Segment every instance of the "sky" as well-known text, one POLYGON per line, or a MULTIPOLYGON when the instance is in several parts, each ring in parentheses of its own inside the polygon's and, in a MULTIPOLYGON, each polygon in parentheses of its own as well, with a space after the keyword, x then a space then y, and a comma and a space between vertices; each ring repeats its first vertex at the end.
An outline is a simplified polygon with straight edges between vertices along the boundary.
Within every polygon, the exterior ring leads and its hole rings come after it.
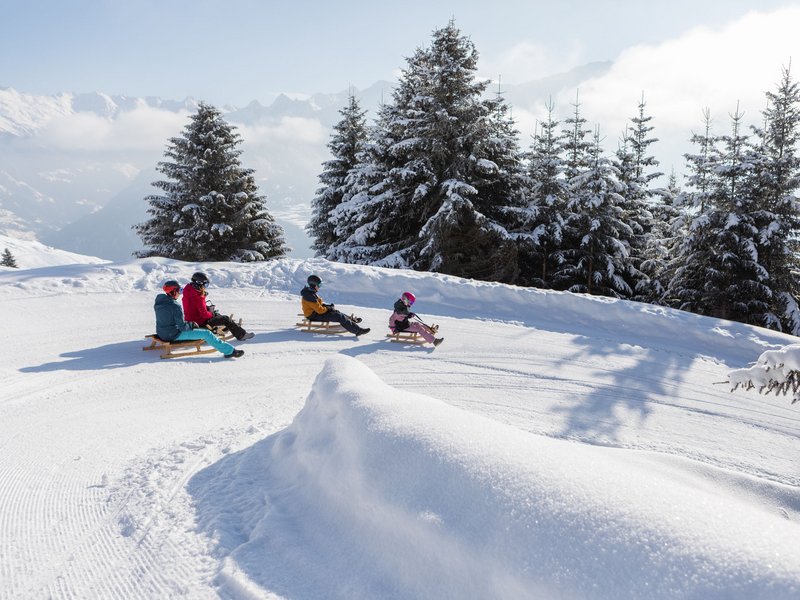
POLYGON ((22 269, 0 268, 0 303, 8 313, 34 316, 5 321, 6 345, 0 369, 0 599, 41 598, 203 598, 315 600, 501 598, 795 600, 800 590, 800 482, 797 469, 800 416, 788 397, 736 390, 724 382, 766 354, 765 366, 800 358, 793 336, 645 304, 460 279, 442 275, 289 258, 257 264, 185 263, 160 258, 106 264, 19 240, 14 253, 22 269), (166 360, 143 348, 153 327, 153 300, 166 278, 186 282, 197 269, 209 274, 209 299, 255 334, 238 360, 212 355, 166 360), (307 334, 296 329, 299 291, 310 271, 322 276, 324 299, 361 316, 372 331, 363 337, 307 334), (415 311, 445 338, 437 349, 391 343, 384 336, 393 301, 406 289, 416 293, 415 311))
POLYGON ((362 89, 379 80, 393 80, 415 48, 429 44, 430 34, 453 18, 460 29, 472 38, 481 54, 480 75, 513 84, 538 79, 590 62, 614 60, 627 49, 642 45, 658 45, 698 27, 717 28, 753 10, 770 11, 779 7, 800 6, 796 0, 690 0, 548 1, 502 0, 491 5, 483 0, 382 2, 364 0, 334 3, 317 0, 297 2, 250 0, 130 0, 27 1, 3 0, 0 27, 0 86, 30 93, 88 92, 181 99, 189 96, 220 105, 244 105, 255 99, 267 103, 278 93, 302 95, 338 92, 352 85, 362 89))

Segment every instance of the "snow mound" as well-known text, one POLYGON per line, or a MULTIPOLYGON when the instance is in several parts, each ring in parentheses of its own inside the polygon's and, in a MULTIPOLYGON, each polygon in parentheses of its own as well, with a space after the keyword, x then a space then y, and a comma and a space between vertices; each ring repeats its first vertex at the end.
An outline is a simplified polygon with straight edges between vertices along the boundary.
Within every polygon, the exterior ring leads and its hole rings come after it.
POLYGON ((328 360, 315 381, 304 407, 288 428, 199 472, 189 483, 200 530, 215 540, 223 566, 215 583, 232 597, 262 587, 291 598, 624 598, 796 598, 800 589, 799 492, 793 487, 759 482, 734 502, 719 493, 719 485, 748 487, 749 478, 689 461, 638 451, 599 448, 530 434, 425 396, 392 389, 357 359, 338 355, 328 360), (773 508, 776 502, 794 511, 790 520, 773 508), (309 575, 303 580, 291 578, 297 572, 309 575))

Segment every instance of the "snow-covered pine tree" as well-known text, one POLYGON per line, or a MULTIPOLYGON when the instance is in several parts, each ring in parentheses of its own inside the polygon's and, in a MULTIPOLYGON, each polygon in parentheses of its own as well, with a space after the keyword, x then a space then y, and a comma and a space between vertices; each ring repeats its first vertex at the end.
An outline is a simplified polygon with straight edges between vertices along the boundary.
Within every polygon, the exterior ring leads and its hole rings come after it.
POLYGON ((618 172, 609 159, 603 156, 598 128, 594 135, 594 142, 589 151, 588 166, 571 179, 572 196, 568 202, 568 213, 565 230, 569 239, 577 241, 577 246, 563 250, 564 263, 558 267, 553 277, 557 288, 571 291, 616 297, 629 297, 632 291, 624 279, 630 268, 630 239, 633 231, 623 220, 623 212, 619 204, 624 200, 620 194, 623 188, 617 179, 618 172))
POLYGON ((546 106, 548 118, 538 125, 528 156, 529 189, 525 206, 514 211, 520 224, 515 229, 520 248, 519 258, 520 284, 544 288, 551 288, 552 270, 557 264, 556 258, 562 243, 565 207, 567 195, 567 185, 564 175, 565 167, 562 158, 562 136, 557 130, 560 122, 554 118, 554 104, 551 99, 546 106))
POLYGON ((386 191, 386 175, 387 161, 384 156, 391 144, 386 141, 387 130, 384 118, 386 113, 385 105, 381 105, 376 122, 367 128, 367 137, 356 157, 357 161, 354 167, 347 174, 342 202, 331 211, 329 219, 334 226, 334 234, 337 240, 326 252, 326 258, 333 261, 360 264, 369 264, 380 259, 393 251, 388 244, 379 244, 376 236, 381 230, 382 210, 385 202, 391 204, 391 190, 386 191))
POLYGON ((621 193, 623 200, 620 206, 624 214, 624 221, 631 227, 633 234, 630 240, 632 269, 625 275, 626 281, 633 291, 633 300, 646 300, 652 296, 651 279, 654 273, 645 273, 642 265, 646 262, 653 224, 653 218, 650 208, 653 202, 654 190, 651 189, 653 180, 659 177, 663 174, 652 169, 658 166, 658 162, 649 152, 649 146, 658 141, 650 135, 654 128, 650 123, 652 117, 645 114, 645 102, 643 94, 638 106, 638 114, 631 119, 631 124, 624 132, 616 156, 615 165, 619 171, 619 180, 624 188, 621 193))
POLYGON ((584 171, 590 164, 593 145, 591 140, 592 130, 586 126, 588 121, 582 116, 580 111, 579 92, 576 92, 576 100, 573 104, 573 115, 565 120, 566 127, 562 130, 564 160, 563 158, 565 178, 569 181, 584 171))
POLYGON ((19 268, 14 257, 10 250, 7 248, 5 248, 0 261, 0 265, 13 268, 19 268))
MULTIPOLYGON (((741 132, 741 113, 737 110, 732 117, 732 134, 714 138, 714 148, 704 153, 707 159, 700 163, 694 156, 705 187, 701 205, 696 202, 699 212, 693 219, 690 232, 681 249, 682 266, 677 269, 671 286, 674 291, 669 294, 678 299, 680 308, 701 314, 758 325, 767 325, 775 319, 769 313, 772 292, 765 284, 767 272, 759 263, 758 246, 759 228, 756 223, 761 217, 762 209, 751 193, 751 159, 745 152, 747 139, 741 132)), ((709 138, 708 133, 700 142, 701 147, 708 147, 709 138)))
POLYGON ((791 78, 790 68, 784 68, 776 92, 767 92, 768 108, 763 112, 764 126, 752 128, 755 140, 751 152, 752 174, 749 189, 754 201, 763 211, 756 224, 759 229, 758 250, 761 263, 768 273, 767 283, 772 293, 772 312, 780 322, 768 325, 800 336, 800 310, 797 302, 800 286, 797 275, 800 228, 800 203, 796 195, 800 182, 800 158, 798 144, 800 137, 800 87, 791 78))
POLYGON ((262 261, 285 255, 287 250, 282 229, 266 209, 264 196, 260 195, 251 169, 244 169, 239 161, 241 137, 215 107, 201 103, 181 136, 172 138, 164 155, 172 161, 159 161, 157 170, 168 178, 151 184, 163 190, 164 194, 148 196, 150 220, 134 227, 146 247, 138 256, 161 256, 188 261, 230 261, 241 262, 262 261))
POLYGON ((444 200, 436 214, 426 223, 421 232, 420 254, 415 268, 437 271, 478 279, 516 283, 519 278, 517 248, 514 238, 509 232, 513 217, 511 212, 523 205, 527 181, 518 142, 518 133, 510 116, 508 106, 499 93, 495 98, 483 101, 488 113, 474 123, 475 132, 465 123, 466 141, 462 159, 455 157, 455 164, 444 169, 444 173, 453 174, 452 178, 443 182, 444 200))
POLYGON ((348 97, 348 105, 339 111, 343 118, 333 127, 334 131, 328 144, 333 158, 323 164, 323 172, 318 176, 321 186, 312 202, 312 215, 306 229, 312 239, 312 244, 317 256, 327 256, 332 246, 339 241, 336 231, 336 222, 331 220, 331 213, 348 196, 353 195, 348 190, 347 179, 348 173, 357 166, 359 156, 363 151, 367 137, 367 133, 365 117, 366 111, 362 110, 356 96, 351 92, 348 97))
POLYGON ((703 112, 704 128, 701 134, 693 133, 689 141, 697 148, 697 154, 685 153, 688 173, 686 187, 676 198, 675 203, 682 212, 684 223, 674 223, 674 229, 683 234, 676 253, 667 264, 666 271, 671 274, 665 295, 665 303, 687 311, 703 314, 703 296, 706 279, 706 268, 713 262, 715 237, 711 233, 721 226, 716 220, 720 217, 719 213, 711 210, 709 199, 711 195, 713 171, 716 163, 715 146, 717 139, 712 133, 712 121, 710 112, 707 107, 703 112))
MULTIPOLYGON (((550 255, 558 269, 569 267, 567 255, 574 255, 580 251, 582 240, 582 235, 578 234, 576 229, 565 226, 567 222, 577 222, 579 217, 570 213, 574 209, 581 209, 582 205, 577 199, 579 194, 577 187, 582 185, 583 179, 578 177, 589 169, 592 146, 590 139, 592 131, 586 127, 587 120, 581 115, 579 97, 579 92, 576 92, 576 100, 573 104, 573 114, 565 120, 565 126, 561 133, 562 164, 565 182, 564 192, 565 192, 562 233, 562 238, 559 249, 550 255)), ((564 290, 563 279, 559 284, 559 288, 564 290)))
POLYGON ((664 304, 664 297, 675 266, 670 260, 677 252, 680 242, 684 238, 685 226, 688 221, 684 208, 679 205, 678 200, 681 194, 674 168, 669 177, 666 188, 660 190, 654 195, 650 210, 653 216, 653 226, 646 245, 642 271, 650 277, 648 295, 642 301, 657 304, 664 304))
POLYGON ((752 194, 751 177, 752 162, 746 154, 747 136, 742 134, 742 115, 738 109, 731 117, 731 134, 720 137, 721 146, 715 167, 711 195, 709 199, 712 211, 720 212, 719 218, 711 217, 711 223, 720 223, 720 228, 712 233, 711 241, 714 252, 710 266, 706 271, 706 281, 703 297, 703 314, 751 324, 774 327, 777 320, 770 310, 772 292, 766 284, 768 273, 759 262, 758 242, 760 233, 758 223, 765 221, 763 208, 752 194))
POLYGON ((472 42, 461 35, 452 20, 445 28, 435 31, 430 48, 419 49, 409 58, 390 102, 381 108, 373 142, 380 147, 371 154, 381 162, 372 169, 384 178, 357 197, 359 205, 368 209, 351 239, 342 241, 341 249, 356 248, 365 262, 381 266, 402 267, 442 272, 480 279, 510 281, 516 278, 516 246, 507 229, 505 207, 518 201, 522 170, 519 156, 514 155, 513 127, 506 115, 507 107, 500 99, 481 99, 488 82, 475 81, 478 54, 472 42))

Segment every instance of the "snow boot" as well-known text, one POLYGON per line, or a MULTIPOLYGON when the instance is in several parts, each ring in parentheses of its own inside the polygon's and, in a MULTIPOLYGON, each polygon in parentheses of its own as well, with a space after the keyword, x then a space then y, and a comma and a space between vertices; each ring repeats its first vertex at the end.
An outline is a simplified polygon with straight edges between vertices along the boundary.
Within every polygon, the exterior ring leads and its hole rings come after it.
POLYGON ((225 358, 236 358, 241 357, 244 353, 244 351, 240 349, 235 349, 231 354, 225 355, 224 354, 225 358))
POLYGON ((354 334, 358 337, 367 333, 370 331, 370 328, 361 328, 354 334))
POLYGON ((254 337, 255 334, 251 332, 248 332, 242 335, 242 337, 236 339, 240 340, 238 341, 243 341, 248 340, 254 337))
POLYGON ((443 338, 435 338, 433 342, 433 344, 435 347, 439 345, 443 342, 443 338))

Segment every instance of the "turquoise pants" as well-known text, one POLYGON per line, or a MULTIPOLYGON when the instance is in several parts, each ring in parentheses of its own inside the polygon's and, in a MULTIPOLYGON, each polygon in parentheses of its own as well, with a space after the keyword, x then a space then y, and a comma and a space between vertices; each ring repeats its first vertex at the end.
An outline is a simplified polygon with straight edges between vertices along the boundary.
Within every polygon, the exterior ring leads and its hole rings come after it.
POLYGON ((214 333, 207 329, 195 329, 193 330, 180 332, 175 341, 199 340, 202 339, 208 344, 225 355, 229 355, 234 351, 234 347, 230 344, 219 339, 214 333))

